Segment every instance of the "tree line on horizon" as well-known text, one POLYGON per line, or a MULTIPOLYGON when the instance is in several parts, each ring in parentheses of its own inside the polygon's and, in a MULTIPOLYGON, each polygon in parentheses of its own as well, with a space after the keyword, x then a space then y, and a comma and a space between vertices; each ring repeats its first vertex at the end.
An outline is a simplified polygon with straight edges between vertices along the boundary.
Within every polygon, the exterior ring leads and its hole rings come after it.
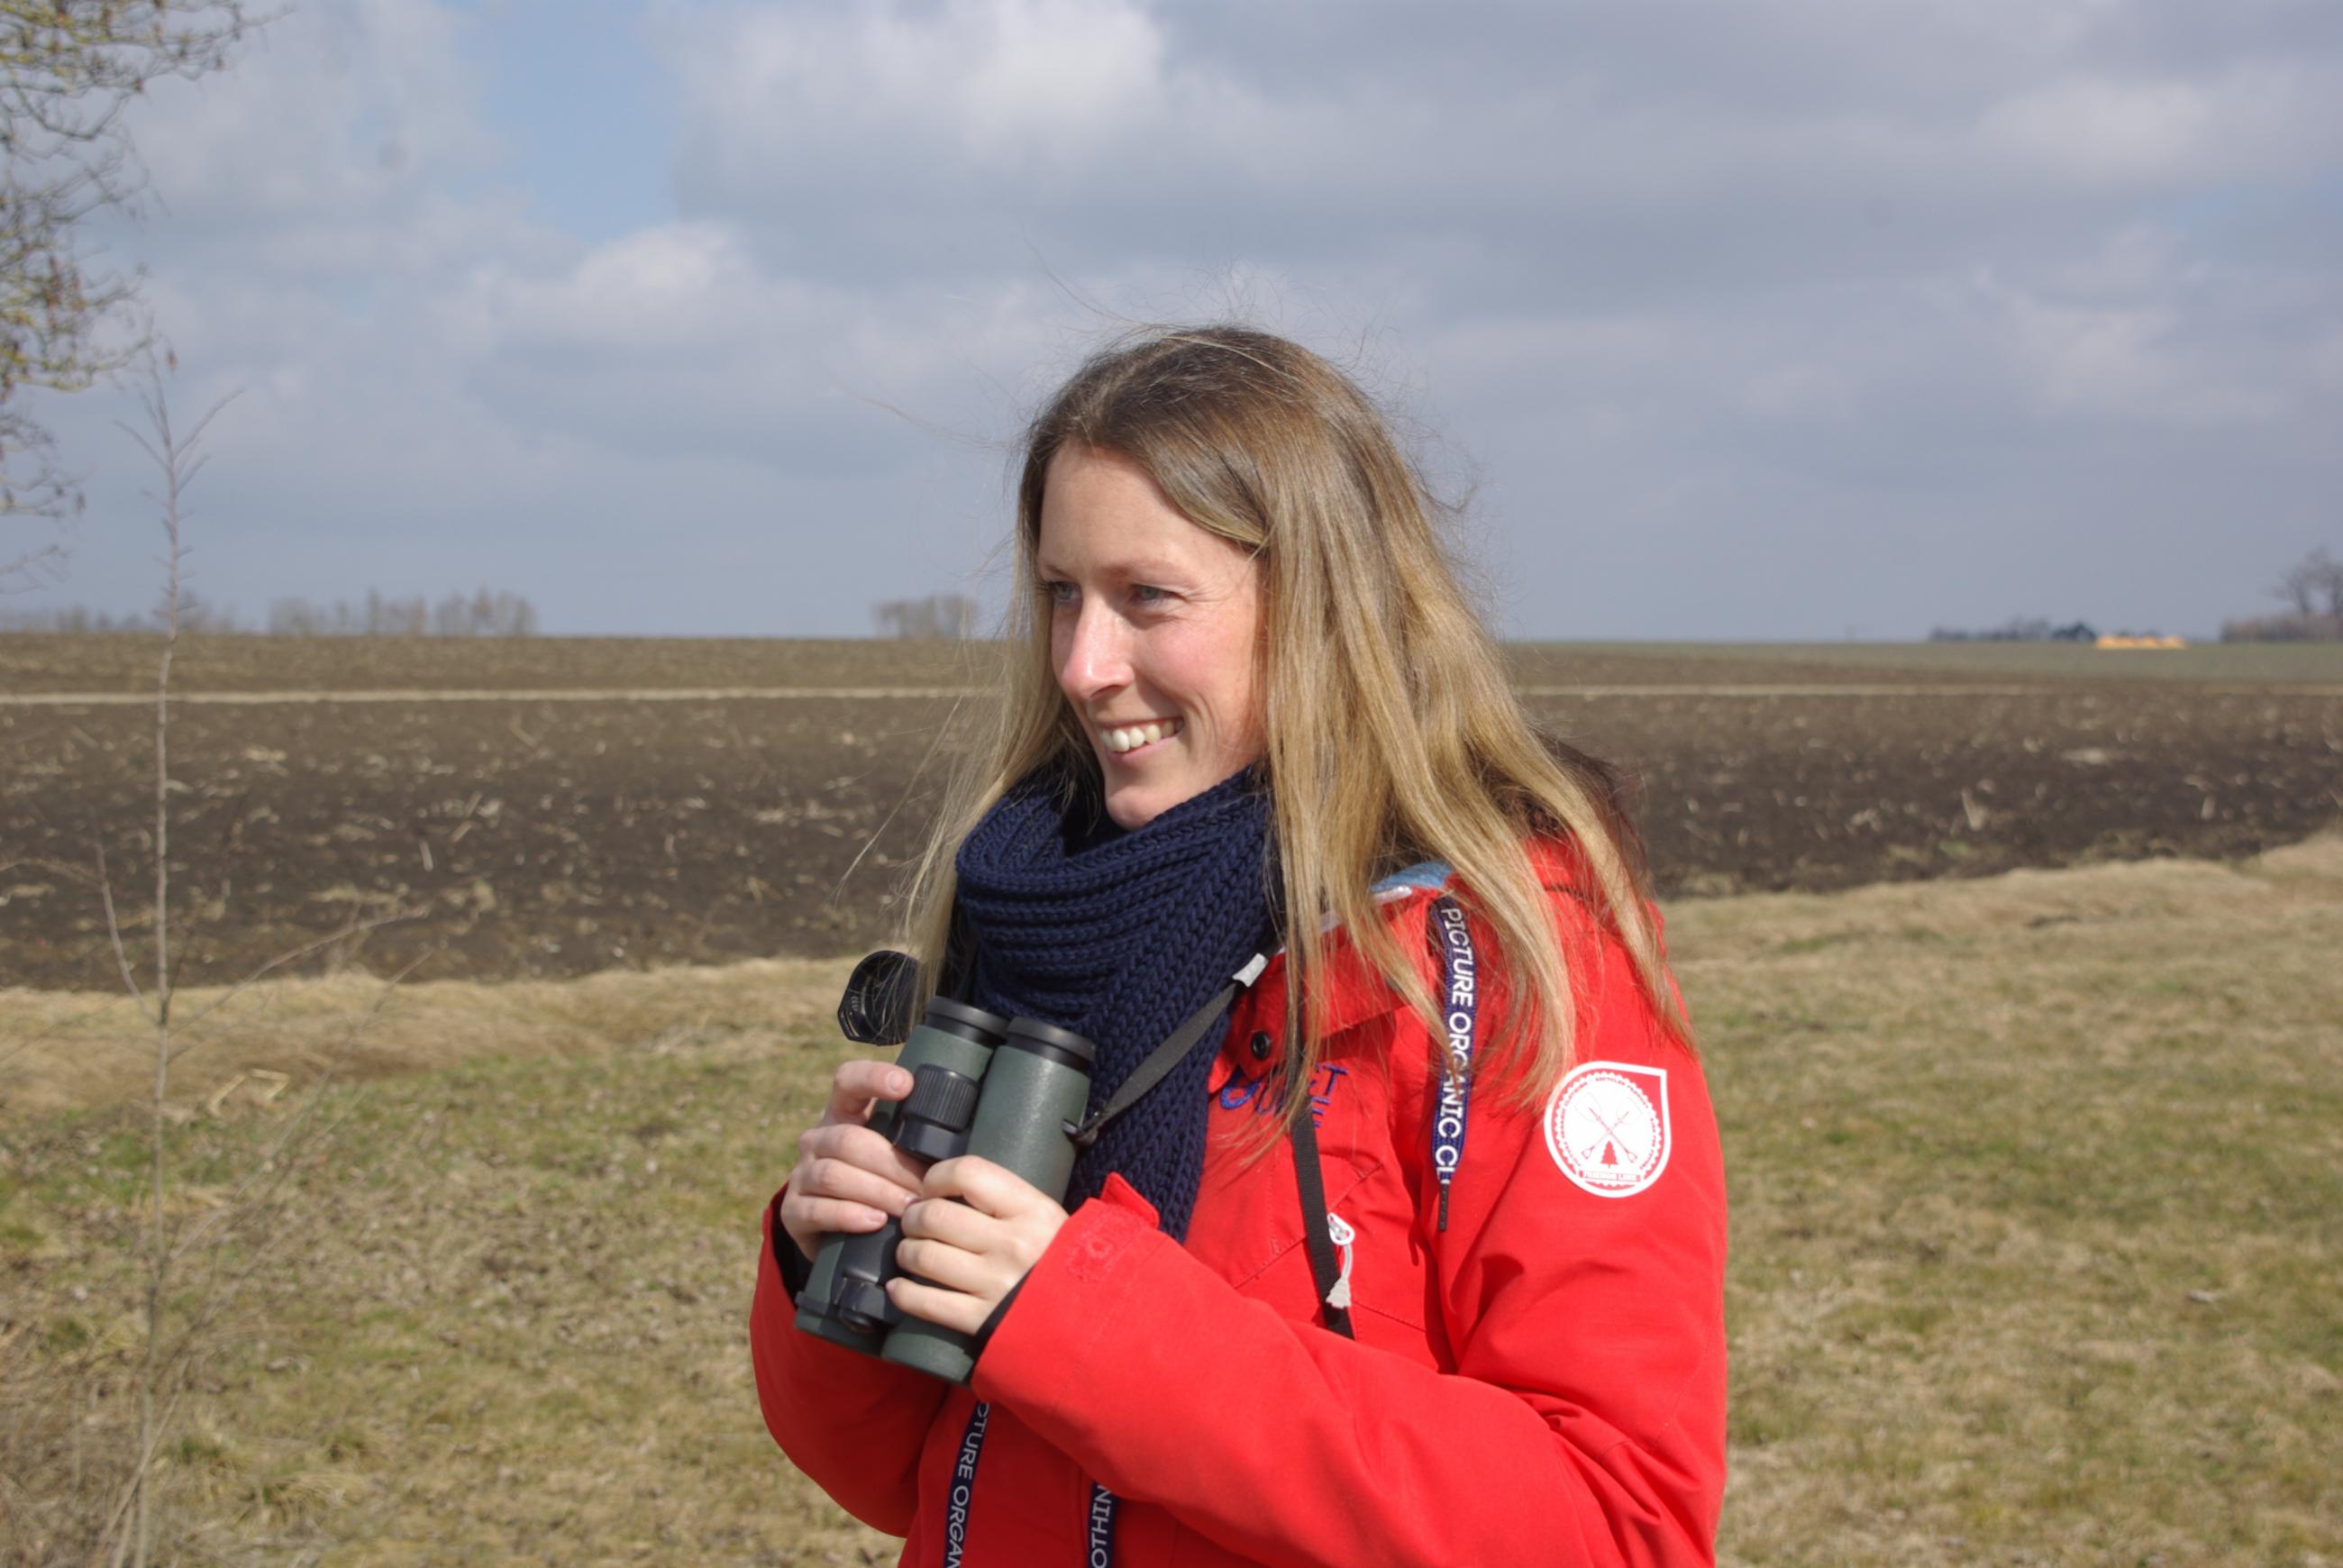
MULTIPOLYGON (((248 624, 233 605, 216 605, 184 592, 179 608, 180 629, 190 633, 296 637, 525 638, 540 634, 539 613, 526 596, 482 588, 470 594, 452 592, 434 601, 422 595, 396 596, 370 590, 362 600, 337 599, 328 604, 296 595, 272 600, 265 620, 248 624)), ((2282 574, 2271 593, 2286 608, 2273 615, 2224 620, 2219 632, 2223 642, 2343 640, 2343 560, 2321 546, 2282 574)), ((960 594, 933 594, 918 598, 878 602, 871 607, 874 627, 880 637, 905 639, 958 639, 977 636, 980 610, 974 599, 960 594)), ((159 630, 156 618, 136 612, 117 614, 77 605, 12 610, 0 604, 0 633, 139 634, 159 630)), ((1996 627, 1976 629, 1938 627, 1929 632, 1929 641, 2092 643, 2098 634, 2087 621, 2055 623, 2045 618, 2018 616, 1996 627)))
POLYGON ((914 640, 962 639, 976 636, 980 611, 975 599, 959 593, 939 593, 914 599, 882 601, 871 606, 874 624, 880 637, 914 640))
MULTIPOLYGON (((264 622, 246 623, 233 606, 215 605, 183 593, 178 610, 179 629, 187 633, 300 637, 523 638, 539 634, 538 612, 526 596, 482 588, 470 595, 454 591, 434 601, 422 595, 398 596, 370 590, 362 600, 337 599, 328 604, 297 596, 272 600, 264 622)), ((0 632, 65 634, 152 633, 162 629, 155 617, 139 613, 114 614, 83 606, 62 606, 23 610, 0 609, 0 632)))

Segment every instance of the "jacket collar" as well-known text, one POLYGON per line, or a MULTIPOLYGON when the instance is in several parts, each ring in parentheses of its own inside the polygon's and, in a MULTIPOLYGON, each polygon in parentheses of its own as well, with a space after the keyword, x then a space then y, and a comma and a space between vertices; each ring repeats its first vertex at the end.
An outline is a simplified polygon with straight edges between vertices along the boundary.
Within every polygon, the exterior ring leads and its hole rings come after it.
MULTIPOLYGON (((1324 949, 1324 973, 1320 981, 1322 1030, 1327 1038, 1403 1006, 1403 1000, 1330 917, 1324 929, 1332 935, 1324 949)), ((1267 1033, 1274 1043, 1270 1061, 1282 1060, 1288 970, 1282 948, 1268 959, 1267 967, 1232 1011, 1234 1025, 1224 1037, 1222 1051, 1238 1072, 1257 1078, 1265 1065, 1254 1058, 1251 1044, 1255 1033, 1267 1033)), ((1405 920, 1407 905, 1417 907, 1445 890, 1453 873, 1444 862, 1430 859, 1379 879, 1371 893, 1389 921, 1405 920)), ((1403 950, 1417 960, 1427 985, 1433 981, 1429 951, 1424 943, 1409 944, 1403 936, 1403 950)))

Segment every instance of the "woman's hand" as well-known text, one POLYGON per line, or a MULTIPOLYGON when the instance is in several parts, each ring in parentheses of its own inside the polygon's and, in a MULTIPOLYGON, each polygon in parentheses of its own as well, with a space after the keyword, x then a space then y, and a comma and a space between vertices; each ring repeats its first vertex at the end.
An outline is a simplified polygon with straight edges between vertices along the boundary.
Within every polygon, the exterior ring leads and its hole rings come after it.
POLYGON ((1019 1176, 984 1159, 966 1156, 938 1162, 928 1173, 919 1199, 905 1211, 898 1261, 905 1274, 889 1282, 890 1297, 905 1312, 964 1333, 977 1334, 1000 1303, 1036 1263, 1068 1217, 1059 1204, 1019 1176))
POLYGON ((798 1140, 799 1158, 789 1175, 780 1211, 781 1224, 800 1251, 810 1261, 823 1232, 868 1233, 901 1213, 920 1191, 923 1173, 917 1162, 904 1156, 866 1123, 875 1102, 906 1099, 914 1084, 911 1073, 894 1063, 865 1060, 844 1062, 835 1071, 830 1098, 821 1120, 798 1140))

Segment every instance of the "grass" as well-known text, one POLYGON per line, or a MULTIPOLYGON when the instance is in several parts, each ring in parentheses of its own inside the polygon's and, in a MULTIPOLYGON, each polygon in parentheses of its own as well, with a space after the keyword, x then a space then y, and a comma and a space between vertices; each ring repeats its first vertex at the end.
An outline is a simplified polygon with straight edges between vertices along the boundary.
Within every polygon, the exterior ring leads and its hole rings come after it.
MULTIPOLYGON (((180 1561, 394 1563, 683 1561, 856 1563, 880 1544, 789 1473, 759 1424, 741 1342, 759 1202, 786 1168, 793 1130, 811 1121, 836 1049, 807 1024, 789 1032, 731 1025, 674 1029, 622 1054, 491 1056, 327 1091, 332 1131, 302 1152, 296 1198, 237 1247, 261 1260, 195 1380, 166 1461, 180 1561)), ((5 1321, 26 1331, 5 1355, 0 1466, 54 1487, 53 1510, 15 1499, 15 1539, 0 1524, 0 1563, 78 1560, 41 1543, 75 1541, 73 1471, 105 1473, 86 1450, 122 1440, 112 1392, 128 1373, 130 1293, 121 1255, 134 1221, 136 1122, 128 1111, 98 1108, 18 1123, 4 1138, 5 1321)), ((191 1211, 215 1201, 281 1120, 277 1107, 234 1101, 180 1127, 175 1158, 191 1211)))
POLYGON ((1703 1016, 1734 1187, 1734 1257, 1727 1305, 1735 1364, 1727 1554, 1743 1562, 2308 1563, 2343 1552, 2343 1494, 2331 1457, 2343 1432, 2343 1323, 2332 1308, 2343 1231, 2343 841, 2328 838, 2241 869, 2170 862, 1695 905, 1676 920, 1682 982, 1703 1016))
MULTIPOLYGON (((2343 839, 2325 839, 2237 868, 2170 861, 1853 891, 1688 901, 1670 910, 1670 939, 1704 1040, 1734 1185, 1732 1473, 1722 1548, 1735 1563, 2306 1563, 2343 1560, 2343 1322, 2332 1307, 2343 1232, 2343 839)), ((369 1039, 368 1078, 327 1091, 327 1135, 301 1147, 287 1205, 233 1236, 233 1259, 257 1262, 190 1385, 165 1458, 179 1558, 191 1563, 891 1563, 893 1543, 856 1526, 789 1471, 760 1430, 742 1339, 758 1213, 840 1050, 823 1023, 839 966, 762 965, 539 985, 416 987, 397 996, 369 1039)), ((136 1118, 102 1078, 50 1074, 41 1106, 16 1101, 0 1134, 0 1563, 68 1560, 119 1439, 132 1298, 123 1251, 136 1220, 136 1118)), ((197 1089, 176 1131, 177 1202, 203 1213, 281 1127, 291 1100, 197 1089)), ((307 1002, 289 987, 255 998, 278 1034, 222 1034, 212 1090, 248 1066, 310 1072, 369 992, 307 1002)), ((28 1081, 57 1044, 51 1032, 0 1072, 28 1081)))
MULTIPOLYGON (((578 980, 507 982, 412 981, 395 987, 360 973, 259 984, 226 1002, 227 987, 183 987, 177 990, 176 1017, 192 1022, 176 1030, 193 1048, 173 1069, 173 1082, 190 1108, 248 1104, 272 1093, 268 1073, 306 1081, 332 1063, 340 1076, 366 1079, 498 1057, 580 1056, 634 1046, 668 1031, 804 1030, 831 1014, 845 969, 839 960, 790 959, 713 967, 605 971, 578 980)), ((0 988, 0 1124, 51 1111, 125 1102, 152 1083, 152 1034, 126 996, 0 988)))

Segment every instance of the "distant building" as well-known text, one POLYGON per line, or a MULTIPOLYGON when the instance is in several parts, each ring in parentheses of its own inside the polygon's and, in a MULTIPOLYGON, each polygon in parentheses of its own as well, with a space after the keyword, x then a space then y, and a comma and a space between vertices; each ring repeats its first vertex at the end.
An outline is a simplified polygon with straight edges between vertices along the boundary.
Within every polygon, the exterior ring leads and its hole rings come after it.
POLYGON ((2110 633, 2098 635, 2093 645, 2101 649, 2182 649, 2189 646, 2185 638, 2174 635, 2110 633))
POLYGON ((2055 626, 2046 618, 2017 617, 2002 626, 1986 629, 1970 629, 1937 627, 1930 634, 1931 641, 2038 642, 2046 641, 2092 643, 2097 635, 2088 623, 2078 620, 2063 626, 2055 626))

